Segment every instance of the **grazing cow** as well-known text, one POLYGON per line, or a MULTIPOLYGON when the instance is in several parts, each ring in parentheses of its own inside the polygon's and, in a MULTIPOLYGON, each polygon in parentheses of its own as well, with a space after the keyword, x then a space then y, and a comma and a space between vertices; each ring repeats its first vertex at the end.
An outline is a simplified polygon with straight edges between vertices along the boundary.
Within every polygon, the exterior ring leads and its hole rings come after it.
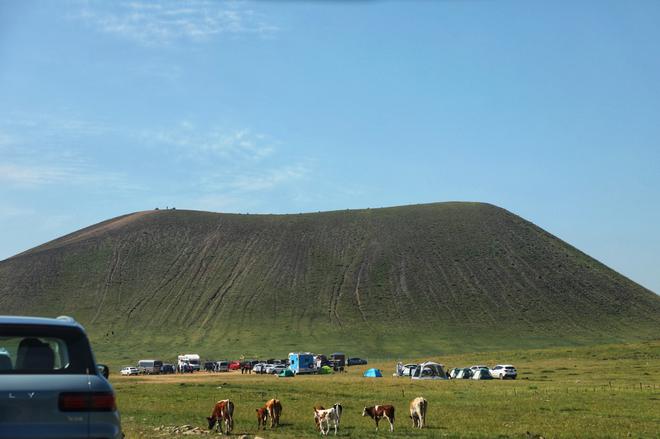
POLYGON ((326 410, 323 406, 318 404, 314 406, 314 421, 316 424, 316 429, 320 431, 322 435, 323 434, 327 435, 330 430, 330 422, 332 422, 335 428, 335 436, 337 433, 337 428, 339 425, 339 421, 341 418, 341 412, 343 411, 343 407, 338 402, 331 407, 333 408, 326 410), (325 422, 327 427, 326 431, 323 430, 322 422, 325 422))
POLYGON ((369 416, 375 421, 376 425, 376 429, 378 432, 378 426, 380 419, 384 417, 389 421, 390 426, 390 430, 392 433, 394 429, 395 411, 394 406, 390 405, 378 405, 370 407, 364 407, 363 411, 362 416, 369 416))
POLYGON ((280 401, 276 399, 271 399, 266 403, 265 407, 271 419, 270 423, 270 427, 274 429, 274 426, 279 426, 279 421, 282 410, 282 406, 280 401))
MULTIPOLYGON (((315 413, 315 418, 316 429, 319 431, 321 431, 320 423, 319 422, 319 418, 318 418, 315 413)), ((314 406, 314 412, 316 413, 317 411, 321 410, 325 410, 324 406, 318 404, 314 406)))
POLYGON ((335 409, 337 416, 337 423, 339 424, 343 409, 342 405, 339 403, 335 403, 333 406, 334 410, 335 409))
POLYGON ((410 402, 410 417, 413 423, 413 428, 423 428, 426 422, 426 415, 427 411, 428 401, 422 397, 418 397, 410 402))
POLYGON ((258 424, 258 429, 261 429, 262 426, 265 429, 268 416, 268 412, 266 408, 265 407, 256 409, 258 424))
POLYGON ((224 422, 225 424, 226 433, 229 434, 233 428, 233 420, 234 404, 229 399, 216 402, 211 416, 207 418, 209 425, 209 430, 212 430, 216 421, 218 426, 218 430, 222 435, 223 431, 222 423, 224 422))
POLYGON ((315 409, 315 419, 317 422, 320 429, 321 434, 327 436, 329 432, 330 428, 330 423, 332 423, 334 427, 335 435, 337 434, 337 430, 339 423, 339 417, 336 406, 342 407, 336 403, 332 408, 323 410, 319 410, 315 409), (326 428, 324 428, 324 423, 325 425, 326 428))

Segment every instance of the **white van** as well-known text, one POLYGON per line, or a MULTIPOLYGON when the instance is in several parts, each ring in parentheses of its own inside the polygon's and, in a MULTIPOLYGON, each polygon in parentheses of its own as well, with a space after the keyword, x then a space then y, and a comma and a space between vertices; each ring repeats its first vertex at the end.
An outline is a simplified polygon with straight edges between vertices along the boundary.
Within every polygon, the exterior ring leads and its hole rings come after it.
POLYGON ((162 360, 139 360, 137 366, 139 373, 144 374, 160 374, 160 370, 162 366, 162 360))

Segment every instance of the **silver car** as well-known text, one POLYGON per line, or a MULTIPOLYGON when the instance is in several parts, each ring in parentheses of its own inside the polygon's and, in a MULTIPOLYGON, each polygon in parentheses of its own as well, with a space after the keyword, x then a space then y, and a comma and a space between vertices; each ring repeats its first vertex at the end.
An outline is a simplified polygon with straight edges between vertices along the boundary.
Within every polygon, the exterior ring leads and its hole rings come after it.
POLYGON ((116 406, 113 388, 107 380, 108 367, 96 364, 88 339, 82 326, 69 317, 48 318, 0 316, 0 437, 19 439, 46 438, 50 439, 61 438, 73 439, 82 438, 95 438, 118 439, 122 437, 119 413, 116 406))

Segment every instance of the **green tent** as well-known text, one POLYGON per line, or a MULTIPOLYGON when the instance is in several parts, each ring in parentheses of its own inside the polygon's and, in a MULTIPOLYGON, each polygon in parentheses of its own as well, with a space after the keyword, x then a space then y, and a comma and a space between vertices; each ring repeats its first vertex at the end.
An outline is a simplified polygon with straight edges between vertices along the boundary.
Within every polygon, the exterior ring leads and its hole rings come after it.
POLYGON ((333 373, 333 369, 329 366, 325 365, 326 366, 322 366, 318 373, 321 374, 329 374, 333 373))
POLYGON ((279 376, 277 377, 293 377, 295 376, 293 372, 289 369, 285 369, 277 375, 279 376))

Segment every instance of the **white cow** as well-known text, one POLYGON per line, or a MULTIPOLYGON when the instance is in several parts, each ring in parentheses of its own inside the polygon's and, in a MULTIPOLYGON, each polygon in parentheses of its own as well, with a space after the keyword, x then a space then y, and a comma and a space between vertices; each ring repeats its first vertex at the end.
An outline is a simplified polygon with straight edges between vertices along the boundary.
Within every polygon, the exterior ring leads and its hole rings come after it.
POLYGON ((418 397, 410 402, 410 417, 413 423, 413 428, 419 427, 421 430, 426 422, 426 416, 428 404, 428 401, 422 397, 418 397))

